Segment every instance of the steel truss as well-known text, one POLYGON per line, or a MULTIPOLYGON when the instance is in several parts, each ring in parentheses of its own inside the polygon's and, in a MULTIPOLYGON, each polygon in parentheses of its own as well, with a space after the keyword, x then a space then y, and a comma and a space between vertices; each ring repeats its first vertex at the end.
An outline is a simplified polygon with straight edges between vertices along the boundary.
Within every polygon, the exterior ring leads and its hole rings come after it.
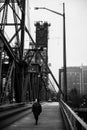
MULTIPOLYGON (((33 87, 32 89, 32 85, 31 80, 35 80, 32 78, 32 74, 33 75, 37 77, 39 72, 34 74, 35 73, 30 74, 28 71, 32 63, 32 61, 38 53, 39 57, 40 56, 44 63, 47 69, 47 73, 50 73, 52 77, 59 89, 62 94, 63 94, 55 78, 47 64, 44 58, 41 53, 42 50, 40 48, 40 50, 36 48, 36 44, 33 39, 30 33, 25 24, 25 10, 26 0, 20 1, 22 0, 0 0, 0 103, 13 102, 21 102, 26 101, 27 98, 26 97, 28 92, 29 100, 33 100, 35 91, 33 87), (29 48, 25 54, 24 53, 24 46, 25 32, 27 33, 32 42, 32 45, 35 47, 30 50, 29 48), (8 22, 11 17, 12 21, 8 22), (9 12, 9 11, 11 11, 10 15, 9 12), (10 32, 11 30, 11 34, 10 32)), ((41 80, 42 76, 41 78, 38 80, 41 80)))
POLYGON ((2 69, 0 70, 1 74, 0 79, 0 103, 4 103, 9 101, 12 102, 15 100, 17 101, 15 102, 21 102, 22 100, 23 91, 24 73, 24 68, 26 63, 23 60, 24 43, 24 39, 25 21, 25 5, 26 1, 12 0, 4 0, 0 1, 0 43, 4 44, 2 45, 4 46, 0 46, 1 53, 0 58, 1 61, 0 68, 4 68, 3 69, 5 74, 4 74, 3 74, 2 69), (17 77, 20 76, 19 81, 18 81, 17 77), (4 57, 2 60, 2 55, 4 55, 4 57), (5 67, 7 68, 5 71, 5 67), (5 76, 3 78, 3 75, 5 76), (11 32, 10 34, 10 30, 11 32), (7 57, 9 58, 6 58, 7 57))

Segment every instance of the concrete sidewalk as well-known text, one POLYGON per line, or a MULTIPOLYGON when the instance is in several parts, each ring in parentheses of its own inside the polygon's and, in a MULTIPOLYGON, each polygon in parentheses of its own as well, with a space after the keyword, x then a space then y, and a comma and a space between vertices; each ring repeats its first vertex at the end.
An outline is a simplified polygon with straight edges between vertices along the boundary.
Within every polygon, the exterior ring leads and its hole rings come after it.
POLYGON ((59 105, 58 103, 52 102, 53 103, 49 102, 51 103, 45 103, 43 106, 41 115, 39 117, 38 125, 35 125, 35 122, 32 111, 31 113, 30 113, 25 117, 19 120, 8 127, 7 127, 2 130, 66 130, 64 124, 62 117, 60 112, 59 105))

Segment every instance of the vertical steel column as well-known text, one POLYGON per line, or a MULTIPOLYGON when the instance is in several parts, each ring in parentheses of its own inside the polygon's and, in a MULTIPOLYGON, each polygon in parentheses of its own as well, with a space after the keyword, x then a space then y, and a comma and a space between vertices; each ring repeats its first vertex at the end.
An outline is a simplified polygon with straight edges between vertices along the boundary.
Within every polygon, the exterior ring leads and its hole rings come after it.
MULTIPOLYGON (((15 74, 15 65, 14 67, 11 78, 11 100, 13 103, 14 93, 14 86, 15 88, 14 84, 15 74)), ((14 64, 15 64, 15 63, 14 62, 14 64)))
MULTIPOLYGON (((26 0, 22 0, 21 3, 22 19, 21 20, 21 48, 20 46, 21 51, 20 49, 21 54, 20 57, 21 55, 20 59, 23 60, 24 44, 24 39, 25 25, 25 6, 26 0)), ((21 101, 23 101, 23 89, 24 85, 23 87, 24 83, 24 65, 22 65, 21 70, 20 74, 21 72, 21 77, 20 84, 21 88, 19 89, 22 89, 21 97, 21 101)))
POLYGON ((23 54, 24 46, 24 37, 25 25, 25 6, 26 0, 22 0, 21 2, 21 6, 22 8, 21 9, 22 13, 21 26, 21 49, 20 47, 21 51, 20 49, 21 55, 21 60, 23 58, 23 54))
POLYGON ((0 101, 1 103, 2 90, 2 56, 3 44, 1 40, 0 41, 0 101))
MULTIPOLYGON (((46 66, 46 89, 47 87, 48 89, 48 70, 46 66)), ((46 54, 46 65, 47 67, 48 65, 48 45, 47 43, 46 54)), ((47 100, 47 90, 46 91, 46 102, 47 100)))

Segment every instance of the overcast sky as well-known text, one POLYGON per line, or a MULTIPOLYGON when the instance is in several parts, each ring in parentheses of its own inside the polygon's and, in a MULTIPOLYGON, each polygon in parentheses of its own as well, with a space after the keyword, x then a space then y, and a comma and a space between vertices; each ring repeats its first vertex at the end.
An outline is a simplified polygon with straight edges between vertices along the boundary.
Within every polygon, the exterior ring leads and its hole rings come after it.
POLYGON ((62 24, 62 20, 63 20, 62 16, 55 14, 46 10, 33 10, 34 7, 45 7, 54 10, 54 11, 62 13, 62 9, 63 9, 62 3, 65 2, 66 23, 66 48, 67 62, 67 66, 80 66, 81 64, 86 65, 87 65, 87 0, 49 0, 30 0, 30 23, 31 33, 34 38, 35 36, 35 30, 34 23, 37 21, 46 21, 52 25, 49 28, 49 37, 48 41, 49 49, 49 61, 52 65, 53 70, 55 70, 56 68, 56 73, 58 68, 59 69, 63 64, 63 57, 62 53, 63 45, 62 38, 63 40, 62 31, 63 29, 62 24))

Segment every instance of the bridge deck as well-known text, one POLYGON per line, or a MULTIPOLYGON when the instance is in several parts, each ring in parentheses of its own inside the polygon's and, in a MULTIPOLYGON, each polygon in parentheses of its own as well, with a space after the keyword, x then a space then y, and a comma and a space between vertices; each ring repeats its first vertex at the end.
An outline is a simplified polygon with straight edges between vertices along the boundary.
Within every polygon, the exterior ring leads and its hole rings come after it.
POLYGON ((59 105, 58 103, 48 103, 44 104, 42 108, 42 112, 40 116, 39 117, 38 125, 35 125, 35 121, 32 113, 31 111, 26 117, 24 117, 21 119, 15 122, 9 126, 3 129, 4 130, 65 130, 65 128, 63 120, 60 112, 59 105))

